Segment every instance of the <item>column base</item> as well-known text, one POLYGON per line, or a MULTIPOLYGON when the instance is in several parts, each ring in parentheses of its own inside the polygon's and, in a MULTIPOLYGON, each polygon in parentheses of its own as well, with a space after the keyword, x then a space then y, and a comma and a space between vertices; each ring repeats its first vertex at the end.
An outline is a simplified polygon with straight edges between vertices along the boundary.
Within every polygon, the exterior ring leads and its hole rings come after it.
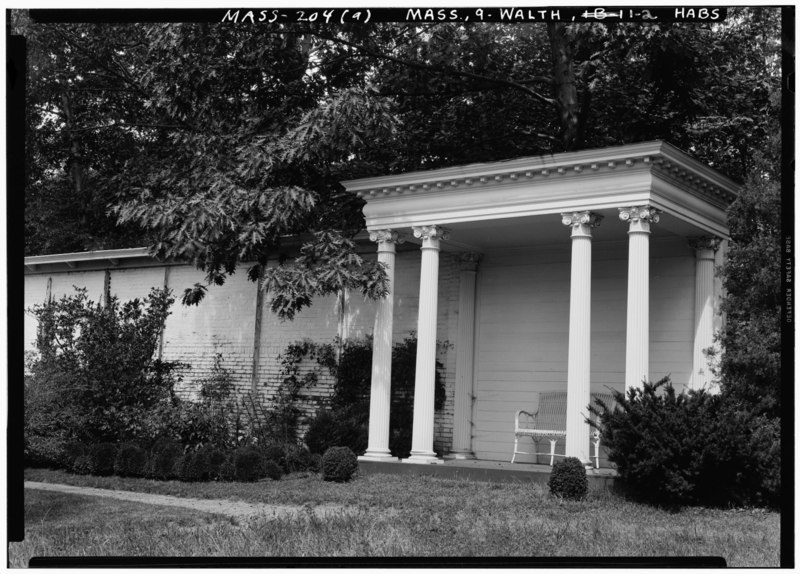
POLYGON ((465 452, 452 452, 444 456, 444 460, 475 460, 476 456, 470 450, 465 452))
POLYGON ((389 452, 383 453, 379 452, 375 453, 366 452, 365 454, 358 457, 358 461, 366 461, 389 462, 395 462, 401 460, 397 457, 392 456, 389 452))
POLYGON ((423 452, 424 453, 412 453, 410 457, 405 459, 401 459, 401 462, 405 463, 418 464, 444 464, 444 460, 438 458, 434 452, 427 453, 423 452))

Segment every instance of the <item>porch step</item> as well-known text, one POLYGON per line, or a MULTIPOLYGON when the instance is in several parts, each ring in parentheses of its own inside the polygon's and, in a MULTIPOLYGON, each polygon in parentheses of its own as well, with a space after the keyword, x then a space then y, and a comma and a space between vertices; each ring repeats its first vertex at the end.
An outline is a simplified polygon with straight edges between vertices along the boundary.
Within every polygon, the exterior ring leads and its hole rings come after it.
MULTIPOLYGON (((374 461, 359 459, 359 470, 365 474, 429 475, 450 478, 497 482, 534 482, 546 486, 549 479, 551 467, 544 465, 519 463, 515 464, 492 461, 466 460, 446 460, 437 464, 413 464, 396 461, 374 461)), ((587 472, 590 491, 607 491, 612 489, 616 474, 615 470, 603 468, 587 472)))

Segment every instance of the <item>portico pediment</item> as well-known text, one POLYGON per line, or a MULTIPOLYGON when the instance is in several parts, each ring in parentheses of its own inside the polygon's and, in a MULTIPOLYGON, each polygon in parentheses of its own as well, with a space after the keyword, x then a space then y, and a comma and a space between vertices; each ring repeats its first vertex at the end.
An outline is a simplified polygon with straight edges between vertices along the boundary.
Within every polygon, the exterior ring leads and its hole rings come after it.
POLYGON ((648 204, 700 230, 720 236, 727 236, 725 210, 738 192, 738 184, 665 142, 655 141, 615 147, 454 167, 341 182, 346 189, 367 201, 364 211, 368 230, 437 224, 442 225, 588 210, 597 211, 614 209, 627 205, 648 204))

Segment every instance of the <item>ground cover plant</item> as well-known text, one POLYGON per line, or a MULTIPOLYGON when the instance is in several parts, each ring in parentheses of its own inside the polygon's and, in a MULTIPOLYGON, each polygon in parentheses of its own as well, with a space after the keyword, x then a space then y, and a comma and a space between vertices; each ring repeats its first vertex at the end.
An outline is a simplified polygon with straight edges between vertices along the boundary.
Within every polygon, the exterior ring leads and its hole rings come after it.
POLYGON ((27 469, 25 480, 58 482, 210 499, 223 498, 259 503, 309 505, 339 504, 347 508, 323 519, 306 512, 295 518, 238 520, 234 518, 104 499, 30 490, 26 491, 26 541, 10 545, 11 566, 23 566, 31 556, 453 556, 722 556, 729 566, 777 566, 779 562, 779 513, 756 509, 729 510, 694 507, 675 512, 654 508, 605 493, 592 493, 583 501, 566 501, 550 496, 545 486, 526 483, 495 483, 420 476, 365 475, 347 483, 326 482, 319 476, 290 475, 281 480, 252 483, 186 483, 117 477, 85 477, 44 469, 27 469))

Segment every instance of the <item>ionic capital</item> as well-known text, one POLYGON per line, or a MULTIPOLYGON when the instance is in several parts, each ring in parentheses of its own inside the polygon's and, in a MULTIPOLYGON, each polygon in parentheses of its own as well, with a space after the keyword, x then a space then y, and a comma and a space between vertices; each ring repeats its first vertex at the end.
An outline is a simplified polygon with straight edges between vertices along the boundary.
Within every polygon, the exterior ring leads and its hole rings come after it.
POLYGON ((713 236, 700 236, 698 237, 692 237, 688 238, 688 242, 691 248, 695 250, 698 257, 700 257, 703 252, 711 252, 711 258, 713 258, 713 253, 716 252, 720 245, 721 239, 713 236))
POLYGON ((445 240, 449 238, 450 230, 441 226, 435 225, 430 225, 426 226, 416 226, 412 228, 414 236, 423 240, 423 241, 434 240, 445 240))
POLYGON ((459 266, 460 270, 469 271, 476 271, 479 263, 482 258, 482 254, 473 252, 464 252, 459 255, 459 266))

